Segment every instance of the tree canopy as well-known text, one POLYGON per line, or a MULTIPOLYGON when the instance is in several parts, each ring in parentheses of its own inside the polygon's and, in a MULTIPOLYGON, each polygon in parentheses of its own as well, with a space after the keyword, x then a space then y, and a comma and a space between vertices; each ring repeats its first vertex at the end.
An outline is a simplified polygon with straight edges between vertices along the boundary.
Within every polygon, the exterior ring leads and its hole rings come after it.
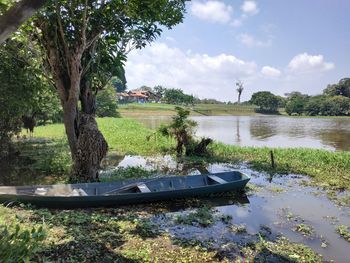
POLYGON ((250 102, 255 105, 259 106, 261 112, 276 112, 278 107, 279 101, 279 99, 275 95, 268 91, 260 91, 262 92, 257 92, 252 95, 250 102))
POLYGON ((73 180, 97 180, 99 163, 107 152, 107 144, 94 119, 96 111, 96 93, 105 87, 112 77, 118 77, 125 86, 124 63, 130 50, 143 48, 149 43, 155 40, 161 33, 163 28, 171 28, 182 21, 185 8, 185 0, 128 0, 124 1, 116 0, 97 1, 93 0, 58 0, 47 6, 36 15, 25 28, 33 40, 37 42, 46 60, 45 66, 49 71, 59 95, 63 110, 63 119, 74 164, 73 180))

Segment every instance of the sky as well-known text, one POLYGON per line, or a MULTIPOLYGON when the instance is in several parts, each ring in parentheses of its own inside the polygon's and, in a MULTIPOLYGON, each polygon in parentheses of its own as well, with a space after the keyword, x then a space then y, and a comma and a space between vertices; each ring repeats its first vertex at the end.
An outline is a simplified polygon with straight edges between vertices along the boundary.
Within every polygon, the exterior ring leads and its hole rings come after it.
POLYGON ((337 83, 341 78, 350 77, 350 29, 349 22, 350 0, 261 0, 257 1, 247 0, 195 0, 187 3, 184 21, 170 30, 164 30, 161 37, 142 50, 135 50, 130 53, 125 67, 128 89, 136 89, 143 85, 152 87, 159 85, 169 88, 180 88, 186 93, 201 98, 212 98, 224 101, 237 101, 236 82, 240 79, 244 84, 244 90, 242 94, 242 101, 249 100, 253 93, 259 91, 269 91, 280 96, 293 90, 312 95, 321 94, 328 84, 337 83))

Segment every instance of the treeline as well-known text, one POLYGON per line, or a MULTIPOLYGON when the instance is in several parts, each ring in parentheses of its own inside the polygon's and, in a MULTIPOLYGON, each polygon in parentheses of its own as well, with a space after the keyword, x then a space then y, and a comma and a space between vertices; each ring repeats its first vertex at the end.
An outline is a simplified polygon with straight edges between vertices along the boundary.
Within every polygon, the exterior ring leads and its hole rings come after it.
POLYGON ((161 102, 178 105, 183 105, 206 104, 225 104, 225 102, 219 101, 215 99, 199 99, 199 98, 192 95, 187 94, 181 89, 172 88, 168 88, 158 85, 152 88, 147 86, 142 86, 138 89, 142 90, 149 91, 153 93, 159 97, 161 102))
POLYGON ((299 115, 314 116, 350 116, 350 78, 343 78, 336 84, 332 84, 328 85, 321 95, 312 96, 298 92, 292 92, 284 95, 286 97, 277 96, 267 91, 258 92, 253 94, 250 103, 258 106, 260 112, 276 113, 279 108, 285 108, 286 113, 293 116, 299 115))

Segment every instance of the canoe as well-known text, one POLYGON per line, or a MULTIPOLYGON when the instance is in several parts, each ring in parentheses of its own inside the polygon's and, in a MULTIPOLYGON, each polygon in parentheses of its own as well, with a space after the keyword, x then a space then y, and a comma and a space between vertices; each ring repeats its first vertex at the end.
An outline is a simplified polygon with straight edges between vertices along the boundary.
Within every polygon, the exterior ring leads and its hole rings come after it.
POLYGON ((59 184, 55 185, 15 186, 0 186, 0 202, 5 204, 16 203, 29 203, 40 207, 63 208, 103 207, 157 201, 181 198, 205 196, 216 193, 235 191, 242 190, 250 179, 248 176, 238 171, 232 171, 230 172, 217 173, 202 175, 179 176, 145 179, 130 180, 102 183, 59 184))

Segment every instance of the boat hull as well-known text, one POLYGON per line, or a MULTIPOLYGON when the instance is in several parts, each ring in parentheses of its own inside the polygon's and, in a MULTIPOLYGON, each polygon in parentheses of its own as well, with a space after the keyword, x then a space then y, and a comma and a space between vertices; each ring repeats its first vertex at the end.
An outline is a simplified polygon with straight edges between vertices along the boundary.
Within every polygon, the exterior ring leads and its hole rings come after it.
MULTIPOLYGON (((168 190, 164 190, 147 192, 123 193, 107 195, 102 194, 98 195, 78 196, 47 196, 6 193, 6 189, 11 189, 16 188, 19 193, 25 187, 0 187, 0 203, 29 203, 39 207, 60 208, 75 208, 98 207, 108 207, 129 204, 133 204, 183 198, 206 196, 212 194, 225 192, 238 191, 244 188, 250 179, 247 175, 242 174, 241 179, 230 182, 194 187, 189 186, 188 188, 168 190)), ((113 183, 92 183, 90 184, 79 184, 65 185, 75 189, 79 188, 86 189, 93 187, 99 187, 102 189, 106 188, 110 189, 113 187, 113 183)), ((166 177, 168 178, 150 179, 129 180, 123 182, 123 185, 127 185, 131 183, 141 181, 150 185, 158 180, 172 180, 173 177, 166 177)), ((195 176, 188 176, 183 178, 189 178, 194 182, 195 176)), ((49 187, 51 186, 33 186, 33 188, 49 187)), ((197 180, 202 180, 203 175, 199 175, 197 180)), ((216 175, 227 174, 227 173, 214 174, 216 175)), ((118 186, 120 188, 120 182, 118 186)))

